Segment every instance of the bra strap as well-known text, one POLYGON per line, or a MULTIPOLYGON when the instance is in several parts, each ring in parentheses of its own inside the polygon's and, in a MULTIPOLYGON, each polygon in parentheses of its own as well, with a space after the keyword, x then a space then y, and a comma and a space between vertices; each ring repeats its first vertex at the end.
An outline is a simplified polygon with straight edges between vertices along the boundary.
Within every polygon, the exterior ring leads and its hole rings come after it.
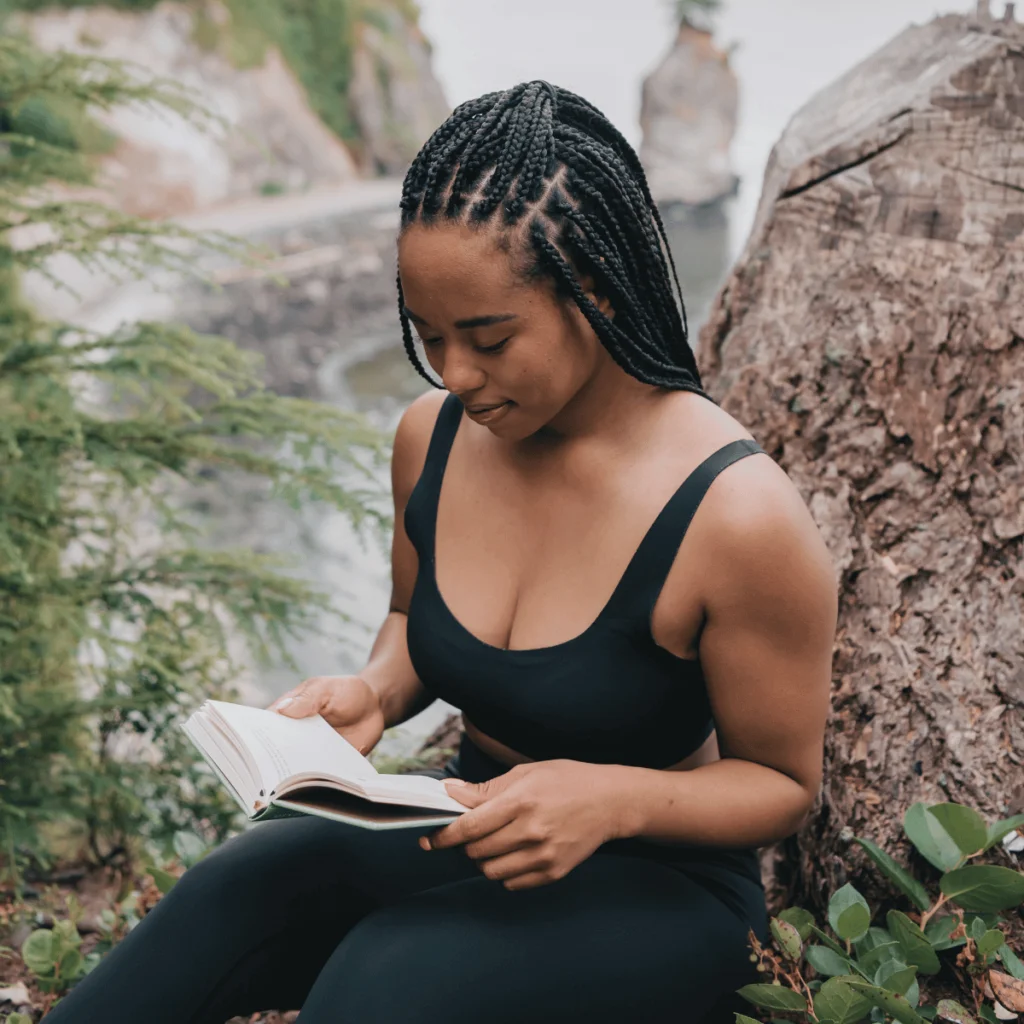
POLYGON ((764 452, 754 440, 743 438, 728 443, 710 455, 686 478, 663 508, 648 531, 626 569, 607 606, 607 612, 614 617, 642 616, 647 623, 691 521, 705 494, 717 475, 733 463, 751 454, 764 452))
POLYGON ((437 511, 441 486, 450 451, 462 417, 463 404, 454 393, 448 393, 438 413, 429 443, 423 469, 407 505, 407 515, 410 506, 414 506, 417 516, 422 517, 421 530, 417 531, 431 560, 433 559, 437 511))

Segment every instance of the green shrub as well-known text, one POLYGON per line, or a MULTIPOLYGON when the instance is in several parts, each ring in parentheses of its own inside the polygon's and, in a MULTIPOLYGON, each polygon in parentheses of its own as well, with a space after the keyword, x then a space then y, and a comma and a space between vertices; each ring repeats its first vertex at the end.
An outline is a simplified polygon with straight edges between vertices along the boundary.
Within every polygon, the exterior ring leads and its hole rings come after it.
MULTIPOLYGON (((242 636, 250 659, 285 653, 284 641, 308 627, 329 602, 295 577, 289 564, 246 550, 208 550, 173 499, 178 486, 211 474, 247 476, 290 504, 326 500, 346 513, 361 531, 388 527, 376 471, 387 458, 382 438, 359 417, 321 404, 276 396, 264 389, 259 360, 225 340, 167 324, 141 322, 104 335, 40 318, 19 300, 16 274, 31 267, 51 275, 52 257, 63 254, 89 266, 141 277, 159 267, 193 270, 199 245, 256 260, 256 255, 225 235, 195 236, 183 229, 140 220, 105 206, 53 194, 49 182, 88 180, 89 155, 42 117, 27 117, 25 111, 80 109, 130 103, 169 108, 203 125, 210 117, 184 88, 169 82, 140 82, 126 64, 64 54, 42 55, 18 39, 0 36, 0 837, 0 878, 17 879, 25 866, 44 872, 62 855, 106 860, 187 829, 215 839, 237 824, 238 811, 179 730, 180 723, 204 697, 232 698, 239 665, 229 651, 229 638, 242 636), (159 755, 146 760, 117 753, 134 736, 159 755), (144 541, 138 525, 148 525, 153 538, 144 541)), ((43 950, 54 956, 54 981, 68 976, 75 959, 64 946, 43 950)))
MULTIPOLYGON (((788 908, 771 920, 772 944, 763 948, 754 938, 752 958, 770 981, 745 986, 738 993, 755 1006, 773 1012, 772 1020, 818 1021, 822 1024, 859 1024, 864 1021, 918 1024, 933 1020, 967 1024, 999 1021, 992 993, 1007 1001, 1004 1009, 1024 1012, 1024 966, 1008 944, 1000 927, 1001 913, 1024 904, 1024 873, 994 864, 971 863, 1001 842, 1006 835, 1024 827, 1024 814, 988 825, 973 809, 953 802, 927 806, 917 802, 904 815, 904 832, 923 857, 941 872, 937 897, 881 849, 866 839, 855 840, 886 878, 909 902, 917 919, 898 909, 888 910, 884 927, 872 924, 872 911, 864 897, 849 883, 830 896, 827 928, 804 908, 788 908), (941 998, 936 1005, 922 1005, 919 976, 933 977, 941 973, 943 952, 958 949, 957 965, 962 1001, 941 998)), ((758 1024, 751 1018, 737 1013, 737 1024, 758 1024)))

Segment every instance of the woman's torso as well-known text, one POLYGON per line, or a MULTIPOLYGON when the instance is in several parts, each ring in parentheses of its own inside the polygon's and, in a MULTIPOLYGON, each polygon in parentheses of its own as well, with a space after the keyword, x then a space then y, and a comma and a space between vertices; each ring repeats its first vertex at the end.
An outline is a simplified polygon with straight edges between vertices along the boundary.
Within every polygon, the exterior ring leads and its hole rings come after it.
POLYGON ((462 708, 466 733, 479 748, 505 765, 558 756, 677 769, 690 769, 719 757, 697 649, 704 617, 700 578, 712 568, 702 558, 715 517, 695 515, 714 479, 734 462, 761 450, 731 417, 699 396, 676 393, 641 444, 546 451, 541 444, 523 454, 494 442, 489 431, 464 418, 458 398, 447 396, 438 415, 423 470, 407 505, 405 526, 420 559, 408 622, 409 653, 426 689, 462 708))

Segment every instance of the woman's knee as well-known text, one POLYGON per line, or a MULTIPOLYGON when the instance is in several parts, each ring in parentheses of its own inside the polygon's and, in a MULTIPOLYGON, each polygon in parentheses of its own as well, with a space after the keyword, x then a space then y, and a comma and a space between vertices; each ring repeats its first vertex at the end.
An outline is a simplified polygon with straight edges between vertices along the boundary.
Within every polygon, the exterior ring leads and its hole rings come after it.
POLYGON ((328 827, 333 823, 318 818, 304 817, 283 819, 260 823, 222 843, 184 873, 165 898, 203 900, 208 906, 228 909, 251 904, 265 909, 275 900, 293 901, 301 893, 329 886, 336 878, 336 858, 333 854, 338 835, 328 827))
POLYGON ((463 1020, 462 1011, 472 1011, 473 995, 464 985, 453 986, 452 975, 445 970, 445 961, 468 953, 457 941, 446 941, 444 929, 438 921, 427 927, 398 904, 373 910, 352 928, 324 966, 301 1009, 301 1019, 309 1024, 332 1024, 349 1020, 367 1024, 432 1024, 437 1021, 455 1022, 463 1020))

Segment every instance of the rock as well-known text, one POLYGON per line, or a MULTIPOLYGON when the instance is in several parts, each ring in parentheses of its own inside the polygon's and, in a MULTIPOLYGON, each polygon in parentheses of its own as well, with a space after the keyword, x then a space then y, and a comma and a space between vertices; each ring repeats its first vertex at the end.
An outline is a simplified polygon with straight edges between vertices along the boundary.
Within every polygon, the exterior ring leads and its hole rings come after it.
POLYGON ((451 110, 431 69, 429 44, 417 24, 395 9, 381 9, 380 16, 387 26, 386 32, 377 24, 366 22, 358 24, 348 102, 361 132, 363 168, 370 173, 403 174, 424 141, 448 116, 451 110))
POLYGON ((832 554, 842 601, 834 660, 833 713, 826 738, 824 787, 818 812, 785 848, 783 904, 821 909, 822 899, 849 880, 876 894, 877 873, 841 861, 839 837, 844 827, 902 857, 902 812, 915 801, 967 803, 994 821, 1018 809, 1024 719, 1007 698, 1024 661, 1024 601, 1013 583, 1024 576, 1024 119, 1024 28, 952 14, 906 30, 799 109, 771 154, 757 216, 746 249, 718 294, 700 339, 699 362, 708 389, 783 467, 805 500, 832 554))
MULTIPOLYGON (((272 187, 297 189, 316 184, 346 182, 359 176, 354 160, 342 141, 311 111, 303 88, 275 48, 268 48, 262 66, 239 70, 219 50, 203 48, 196 40, 194 7, 165 0, 149 10, 118 10, 108 7, 55 7, 23 19, 35 41, 44 51, 66 50, 103 57, 145 62, 146 69, 197 90, 203 101, 229 123, 228 133, 208 132, 169 114, 156 118, 150 110, 121 107, 107 113, 97 112, 95 118, 119 137, 115 151, 103 160, 100 183, 123 210, 155 218, 176 215, 272 187)), ((228 17, 225 9, 214 2, 206 8, 222 21, 228 17)))
POLYGON ((7 1003, 11 1004, 15 1008, 31 1005, 31 996, 23 981, 10 986, 0 988, 0 1004, 7 1003))
POLYGON ((435 768, 441 768, 452 756, 444 751, 457 751, 460 743, 462 732, 462 714, 451 714, 423 741, 418 756, 423 756, 426 751, 436 748, 440 751, 426 760, 424 767, 435 768))
POLYGON ((710 32, 683 21, 673 48, 643 83, 640 121, 643 133, 640 155, 655 200, 661 203, 679 202, 694 205, 709 204, 735 193, 739 180, 731 167, 730 146, 737 124, 738 84, 725 53, 715 47, 710 32))

